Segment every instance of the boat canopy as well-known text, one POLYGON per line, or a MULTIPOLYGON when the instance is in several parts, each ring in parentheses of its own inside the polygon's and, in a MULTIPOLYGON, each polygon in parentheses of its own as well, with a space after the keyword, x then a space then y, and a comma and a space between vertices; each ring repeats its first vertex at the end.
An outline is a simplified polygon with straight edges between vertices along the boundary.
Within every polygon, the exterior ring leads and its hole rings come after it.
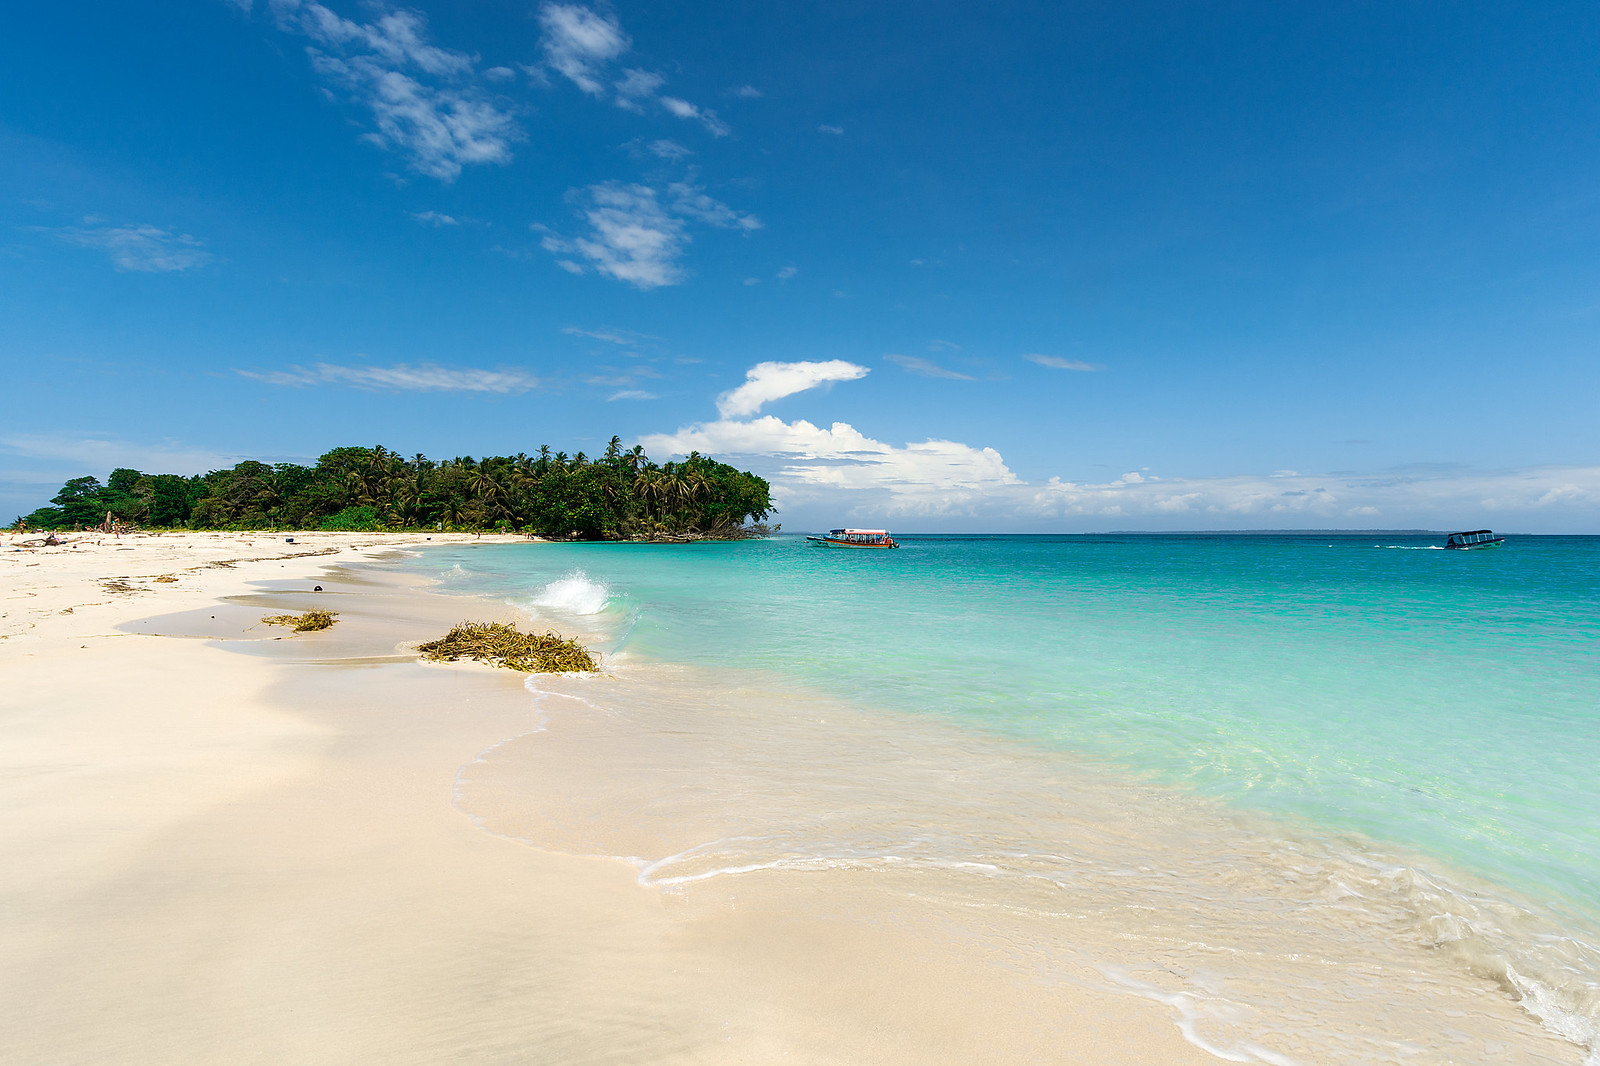
POLYGON ((1451 533, 1447 540, 1447 546, 1473 546, 1481 544, 1497 543, 1504 539, 1496 536, 1491 530, 1486 529, 1451 533))
POLYGON ((884 529, 863 529, 848 528, 844 529, 835 529, 828 531, 834 535, 856 535, 879 536, 888 536, 888 531, 884 529))

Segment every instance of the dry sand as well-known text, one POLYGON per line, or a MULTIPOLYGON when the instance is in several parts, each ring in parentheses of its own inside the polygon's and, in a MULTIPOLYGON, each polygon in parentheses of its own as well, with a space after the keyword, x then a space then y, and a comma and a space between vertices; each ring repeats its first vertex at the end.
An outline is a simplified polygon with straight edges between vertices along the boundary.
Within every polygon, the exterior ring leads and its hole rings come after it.
MULTIPOLYGON (((543 851, 481 830, 453 805, 458 770, 496 742, 536 728, 520 676, 484 668, 419 666, 398 645, 439 634, 469 608, 376 571, 326 568, 426 540, 420 535, 344 535, 173 534, 83 538, 60 548, 0 550, 0 1058, 9 1063, 163 1062, 912 1063, 1214 1063, 1182 1039, 1166 1008, 1139 999, 1033 980, 979 958, 914 915, 873 909, 869 894, 844 907, 789 892, 770 907, 687 914, 621 863, 543 851), (259 626, 259 616, 314 605, 341 612, 334 630, 292 636, 259 626)), ((478 604, 478 615, 510 616, 505 606, 478 604)), ((433 534, 435 544, 476 538, 433 534)))

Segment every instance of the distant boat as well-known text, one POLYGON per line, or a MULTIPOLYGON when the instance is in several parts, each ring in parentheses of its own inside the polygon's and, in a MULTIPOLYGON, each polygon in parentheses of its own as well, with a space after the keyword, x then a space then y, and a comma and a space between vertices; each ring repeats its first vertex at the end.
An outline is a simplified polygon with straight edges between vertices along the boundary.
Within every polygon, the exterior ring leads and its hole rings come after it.
POLYGON ((1496 536, 1490 529, 1450 533, 1445 548, 1463 550, 1494 547, 1504 543, 1504 538, 1496 536))
POLYGON ((890 536, 888 530, 848 529, 831 529, 826 536, 808 536, 807 540, 831 547, 850 548, 895 548, 899 546, 890 536))

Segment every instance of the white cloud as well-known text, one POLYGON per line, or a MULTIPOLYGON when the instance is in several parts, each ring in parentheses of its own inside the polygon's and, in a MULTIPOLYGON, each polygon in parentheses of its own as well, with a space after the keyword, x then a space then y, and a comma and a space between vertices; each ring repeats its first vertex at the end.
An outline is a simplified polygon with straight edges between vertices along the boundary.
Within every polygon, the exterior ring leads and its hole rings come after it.
POLYGON ((379 391, 455 391, 505 394, 525 392, 538 386, 539 379, 520 370, 510 369, 495 370, 448 367, 432 364, 398 364, 391 366, 346 366, 318 363, 310 367, 293 366, 283 371, 236 371, 243 376, 274 385, 301 387, 316 385, 340 385, 379 391))
POLYGON ((764 363, 750 369, 745 385, 718 398, 719 419, 640 439, 653 455, 680 455, 695 450, 747 465, 772 481, 775 499, 788 513, 807 512, 823 521, 911 516, 981 528, 1196 529, 1302 528, 1460 528, 1491 523, 1515 530, 1586 531, 1600 520, 1600 466, 1547 466, 1504 471, 1476 471, 1452 465, 1416 465, 1375 474, 1310 474, 1292 471, 1199 478, 1160 476, 1143 467, 1106 481, 1071 481, 1059 476, 1029 483, 1012 471, 995 449, 939 439, 896 445, 873 439, 845 422, 823 428, 808 421, 785 422, 772 415, 753 417, 764 403, 826 381, 858 379, 867 369, 837 360, 827 363, 764 363))
POLYGON ((1411 477, 1369 479, 1330 475, 1298 475, 1289 479, 1260 475, 1199 478, 1162 478, 1134 471, 1105 482, 1073 482, 1055 476, 1042 483, 1026 483, 1011 470, 997 451, 944 439, 895 446, 868 437, 851 425, 837 422, 825 429, 803 420, 787 423, 771 415, 749 420, 722 419, 640 439, 653 455, 675 455, 694 450, 750 465, 771 479, 780 507, 846 514, 978 520, 997 528, 1139 528, 1194 529, 1300 528, 1447 528, 1519 521, 1525 528, 1588 529, 1600 515, 1600 467, 1545 467, 1494 473, 1451 471, 1411 477))
POLYGON ((648 148, 657 157, 671 161, 679 161, 693 154, 691 150, 669 139, 658 139, 649 143, 648 148))
POLYGON ((103 250, 109 257, 116 270, 127 272, 176 272, 203 266, 215 258, 205 250, 203 242, 187 234, 175 234, 151 225, 129 225, 117 227, 93 226, 64 228, 54 231, 58 238, 71 244, 103 250))
POLYGON ((748 277, 743 280, 743 285, 748 287, 751 286, 756 286, 761 283, 761 279, 756 277, 748 277))
POLYGON ((603 96, 605 88, 601 80, 605 66, 629 49, 632 44, 615 17, 602 15, 579 5, 547 3, 539 11, 539 20, 544 33, 542 44, 546 63, 589 95, 603 96))
POLYGON ((661 86, 665 84, 665 78, 658 74, 639 69, 628 69, 615 85, 617 106, 636 112, 643 112, 642 101, 654 96, 661 86))
POLYGON ((508 67, 502 66, 497 66, 486 69, 483 73, 484 77, 489 80, 499 82, 508 82, 514 80, 516 75, 514 70, 508 67))
POLYGON ((836 422, 825 429, 803 420, 787 423, 771 415, 749 421, 723 420, 684 428, 673 434, 647 435, 640 442, 656 455, 685 454, 692 450, 720 456, 771 456, 784 463, 775 473, 775 488, 784 504, 826 499, 854 501, 863 495, 882 502, 882 513, 938 514, 965 509, 995 490, 1021 484, 996 451, 945 440, 933 440, 896 447, 867 437, 846 423, 836 422))
POLYGON ((796 276, 799 272, 796 267, 790 265, 782 268, 778 271, 776 276, 778 280, 783 281, 789 280, 796 276))
POLYGON ((549 235, 541 243, 548 252, 583 256, 598 272, 644 290, 679 283, 684 276, 678 262, 688 238, 684 221, 663 208, 654 189, 641 185, 610 182, 590 187, 577 196, 582 214, 590 228, 588 236, 570 239, 549 235))
POLYGON ((856 380, 869 373, 869 368, 841 360, 782 362, 769 361, 758 364, 747 371, 745 383, 719 396, 716 406, 724 419, 753 415, 767 403, 832 382, 856 380))
POLYGON ((659 101, 667 111, 679 118, 689 120, 697 120, 715 137, 727 136, 731 132, 728 126, 711 109, 705 109, 676 97, 662 96, 659 101))
MULTIPOLYGON (((383 11, 372 24, 345 19, 319 3, 302 0, 270 0, 279 28, 303 35, 313 43, 307 50, 314 70, 371 111, 375 127, 365 139, 408 156, 413 169, 444 181, 453 181, 466 165, 504 163, 511 158, 510 144, 523 136, 510 111, 494 99, 477 83, 472 56, 428 43, 426 19, 413 11, 383 11)), ((488 78, 502 81, 501 67, 488 78)))
POLYGON ((423 212, 411 212, 411 217, 417 221, 437 227, 450 226, 456 226, 460 224, 457 219, 449 215, 430 210, 423 212))
POLYGON ((1101 365, 1049 355, 1030 353, 1023 355, 1023 358, 1042 366, 1057 369, 1086 372, 1093 372, 1103 369, 1101 365))
MULTIPOLYGON (((539 19, 543 33, 542 46, 546 64, 591 96, 604 97, 613 64, 631 49, 632 43, 615 16, 599 13, 581 5, 546 2, 540 10, 539 19)), ((640 68, 626 68, 612 81, 613 101, 619 107, 642 115, 651 101, 680 119, 697 121, 714 136, 723 137, 731 131, 715 112, 678 97, 659 94, 668 81, 660 73, 640 68)))
POLYGON ((841 136, 845 133, 842 126, 826 124, 817 126, 818 132, 830 135, 841 136))
POLYGON ((970 381, 976 380, 974 377, 945 368, 925 358, 899 354, 890 353, 883 355, 885 359, 898 365, 910 372, 921 375, 939 378, 970 381))
POLYGON ((654 394, 646 391, 635 389, 625 389, 612 394, 607 398, 608 402, 623 400, 651 400, 659 398, 654 394))
MULTIPOLYGON (((549 233, 540 244, 554 254, 583 258, 595 271, 645 290, 680 283, 686 275, 679 262, 690 239, 687 222, 694 221, 714 226, 750 231, 762 226, 754 216, 742 215, 687 183, 673 183, 665 188, 665 201, 654 187, 610 181, 570 193, 590 231, 585 236, 568 238, 549 233)), ((563 268, 581 273, 582 266, 570 258, 559 261, 563 268)))
POLYGON ((760 98, 764 95, 762 91, 751 85, 746 84, 731 90, 732 95, 744 99, 755 99, 760 98))
POLYGON ((692 184, 680 182, 667 185, 667 191, 674 210, 680 215, 721 228, 731 228, 747 231, 759 230, 763 224, 754 216, 742 214, 709 196, 692 184))

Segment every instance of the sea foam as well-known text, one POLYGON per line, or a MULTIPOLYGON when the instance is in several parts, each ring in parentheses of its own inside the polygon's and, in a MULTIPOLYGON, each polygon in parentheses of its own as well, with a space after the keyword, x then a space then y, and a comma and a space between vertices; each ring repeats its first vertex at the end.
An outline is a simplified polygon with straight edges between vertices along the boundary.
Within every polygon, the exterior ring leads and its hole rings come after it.
POLYGON ((557 580, 545 585, 533 601, 536 606, 548 608, 568 614, 588 616, 598 614, 605 609, 610 596, 609 590, 605 585, 594 582, 581 570, 574 570, 557 580))

